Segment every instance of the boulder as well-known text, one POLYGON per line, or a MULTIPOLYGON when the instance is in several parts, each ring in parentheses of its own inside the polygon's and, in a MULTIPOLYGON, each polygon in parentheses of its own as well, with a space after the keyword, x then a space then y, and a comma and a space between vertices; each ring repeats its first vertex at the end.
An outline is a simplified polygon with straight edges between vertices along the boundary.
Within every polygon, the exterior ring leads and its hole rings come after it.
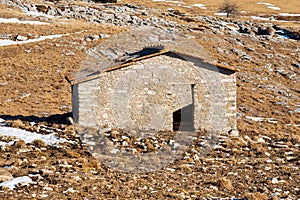
POLYGON ((25 36, 18 35, 15 37, 15 41, 25 41, 29 39, 25 36))

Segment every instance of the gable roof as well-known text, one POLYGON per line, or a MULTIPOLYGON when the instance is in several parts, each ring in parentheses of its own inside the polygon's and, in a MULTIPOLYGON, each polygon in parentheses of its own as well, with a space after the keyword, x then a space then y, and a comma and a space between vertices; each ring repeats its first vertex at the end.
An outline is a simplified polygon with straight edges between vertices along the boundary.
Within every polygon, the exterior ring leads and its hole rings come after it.
POLYGON ((208 64, 209 65, 213 65, 219 68, 227 70, 234 72, 233 73, 238 71, 239 70, 234 67, 226 66, 220 64, 216 64, 208 63, 204 61, 200 58, 194 57, 189 55, 176 52, 175 51, 165 50, 163 46, 154 46, 150 47, 146 47, 144 48, 140 51, 130 54, 128 54, 119 58, 115 60, 117 64, 111 67, 106 68, 103 72, 97 71, 87 75, 80 77, 72 75, 66 75, 65 77, 68 82, 72 85, 73 85, 91 80, 95 79, 101 76, 102 73, 108 72, 120 69, 132 65, 136 62, 157 56, 162 55, 167 55, 167 54, 175 56, 187 61, 190 59, 186 59, 186 57, 188 58, 200 60, 204 63, 208 64))

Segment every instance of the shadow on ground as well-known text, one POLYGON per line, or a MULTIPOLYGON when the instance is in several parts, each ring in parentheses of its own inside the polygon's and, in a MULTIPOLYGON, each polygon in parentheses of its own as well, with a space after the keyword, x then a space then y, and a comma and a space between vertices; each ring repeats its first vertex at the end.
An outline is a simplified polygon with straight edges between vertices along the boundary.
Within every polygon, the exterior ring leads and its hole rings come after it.
POLYGON ((17 120, 25 121, 30 122, 34 122, 38 123, 41 122, 45 122, 49 124, 70 124, 69 116, 70 117, 72 117, 72 113, 70 112, 62 114, 56 114, 45 117, 40 117, 32 115, 31 116, 15 115, 17 116, 7 115, 0 115, 0 119, 1 118, 7 121, 10 120, 12 121, 17 120))

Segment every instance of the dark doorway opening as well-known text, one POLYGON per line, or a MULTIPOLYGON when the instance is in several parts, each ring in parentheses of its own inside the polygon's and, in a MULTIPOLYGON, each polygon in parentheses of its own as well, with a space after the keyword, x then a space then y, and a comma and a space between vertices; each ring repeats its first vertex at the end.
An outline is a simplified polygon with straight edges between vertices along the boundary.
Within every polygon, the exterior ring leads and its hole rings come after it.
POLYGON ((192 99, 192 103, 186 106, 181 108, 182 109, 176 110, 173 114, 173 131, 190 131, 188 132, 194 131, 194 85, 191 85, 192 99))

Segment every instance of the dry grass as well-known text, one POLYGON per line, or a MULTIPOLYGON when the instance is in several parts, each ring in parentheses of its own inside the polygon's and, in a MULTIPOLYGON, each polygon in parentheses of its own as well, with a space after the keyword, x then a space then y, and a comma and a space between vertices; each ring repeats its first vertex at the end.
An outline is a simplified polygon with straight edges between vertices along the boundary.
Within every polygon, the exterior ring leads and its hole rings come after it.
MULTIPOLYGON (((263 1, 257 0, 231 0, 231 2, 236 3, 239 7, 239 11, 246 11, 253 14, 258 14, 262 13, 267 14, 284 12, 295 13, 299 13, 300 9, 300 4, 298 0, 293 0, 289 1, 285 0, 284 1, 274 0, 263 1), (257 4, 257 2, 262 2, 274 4, 276 6, 281 8, 281 10, 277 11, 270 9, 265 5, 257 4)), ((134 3, 142 5, 149 7, 162 8, 160 9, 165 10, 172 7, 181 11, 202 15, 210 15, 218 11, 220 6, 225 2, 221 0, 216 1, 202 0, 201 1, 195 0, 183 0, 184 4, 182 4, 187 6, 195 4, 202 4, 206 5, 207 9, 208 10, 204 10, 200 8, 195 7, 189 8, 184 8, 176 6, 177 5, 173 3, 163 2, 154 2, 151 0, 139 0, 134 3)), ((124 0, 121 2, 128 3, 133 2, 129 0, 124 0)))
POLYGON ((100 33, 111 32, 109 27, 102 26, 93 24, 89 24, 82 21, 69 20, 68 23, 58 23, 60 22, 51 23, 48 25, 42 25, 18 24, 16 27, 16 24, 10 23, 5 23, 0 24, 0 34, 17 34, 26 35, 39 36, 46 35, 61 34, 65 34, 74 33, 82 31, 87 31, 91 34, 100 33))
POLYGON ((66 23, 54 22, 48 25, 8 24, 0 24, 0 34, 7 34, 29 36, 30 38, 39 37, 43 35, 62 34, 72 34, 61 38, 25 44, 0 47, 0 63, 1 67, 0 74, 0 83, 10 87, 0 86, 0 95, 1 114, 7 113, 13 115, 34 115, 41 116, 45 114, 64 113, 71 108, 65 105, 70 105, 70 87, 64 78, 67 73, 78 70, 81 62, 86 56, 85 51, 101 42, 101 40, 91 43, 84 40, 85 36, 96 34, 113 34, 121 31, 121 29, 107 26, 91 24, 82 21, 70 20, 66 23), (31 94, 27 97, 25 94, 31 94))
POLYGON ((0 17, 3 18, 10 18, 19 17, 24 15, 20 10, 16 10, 15 8, 10 7, 6 5, 0 4, 0 17))

